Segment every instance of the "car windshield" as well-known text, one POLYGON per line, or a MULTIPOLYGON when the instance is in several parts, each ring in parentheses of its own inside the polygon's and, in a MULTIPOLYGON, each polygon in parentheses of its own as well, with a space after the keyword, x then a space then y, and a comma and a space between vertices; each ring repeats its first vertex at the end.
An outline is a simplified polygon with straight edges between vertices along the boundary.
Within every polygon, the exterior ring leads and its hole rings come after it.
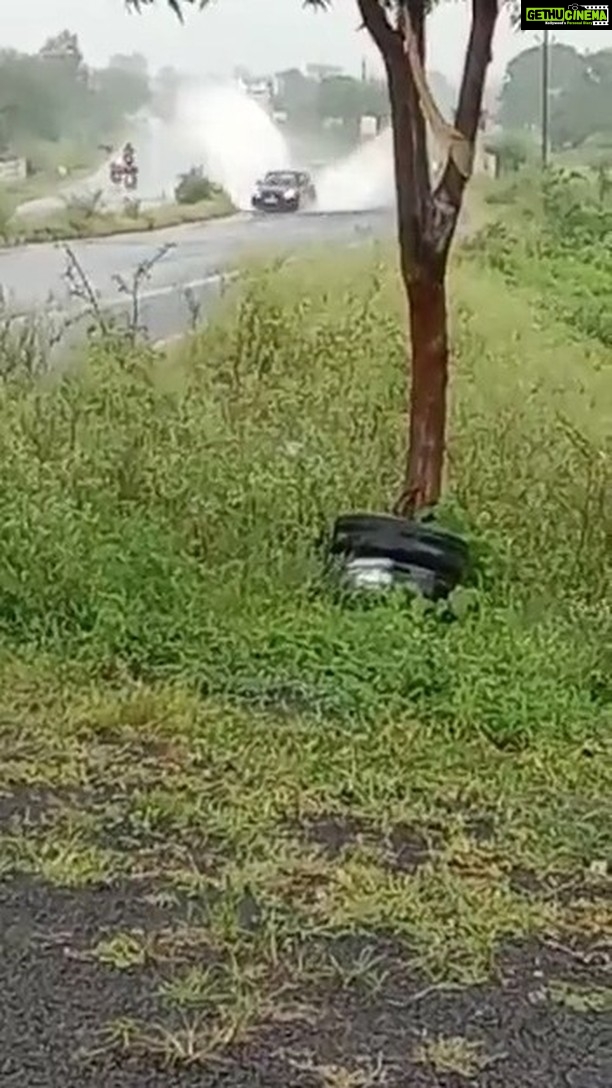
POLYGON ((296 186, 297 178, 294 173, 286 172, 270 172, 265 175, 265 184, 277 186, 296 186))

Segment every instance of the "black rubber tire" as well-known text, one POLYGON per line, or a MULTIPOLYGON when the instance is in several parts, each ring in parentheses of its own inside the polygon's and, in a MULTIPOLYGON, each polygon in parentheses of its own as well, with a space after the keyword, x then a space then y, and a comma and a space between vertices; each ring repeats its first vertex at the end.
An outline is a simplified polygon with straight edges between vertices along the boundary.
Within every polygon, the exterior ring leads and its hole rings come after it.
POLYGON ((405 518, 383 514, 377 515, 365 513, 356 513, 337 517, 333 531, 350 535, 354 532, 371 532, 375 533, 394 534, 403 539, 407 536, 433 540, 443 540, 451 546, 456 546, 463 554, 467 555, 468 547, 464 539, 456 533, 429 522, 419 522, 405 518))
MULTIPOLYGON (((432 570, 428 567, 423 567, 424 572, 432 576, 433 581, 433 585, 430 591, 425 594, 429 598, 435 600, 448 597, 451 592, 456 588, 459 580, 454 574, 437 570, 432 570)), ((414 568, 419 566, 413 563, 412 569, 406 565, 397 564, 394 569, 395 575, 404 575, 409 583, 418 584, 418 574, 415 578, 415 573, 414 568)))
POLYGON ((398 568, 404 565, 416 566, 448 575, 458 580, 462 578, 466 571, 466 560, 451 550, 447 550, 439 543, 435 545, 417 539, 394 546, 371 536, 365 536, 353 539, 349 547, 344 540, 332 541, 331 554, 350 556, 356 558, 383 558, 391 560, 398 568))
POLYGON ((439 575, 451 588, 464 579, 469 567, 469 553, 467 543, 460 537, 441 528, 387 515, 360 514, 340 516, 335 524, 330 544, 330 554, 337 557, 372 558, 385 558, 391 560, 399 571, 404 567, 418 567, 439 575))

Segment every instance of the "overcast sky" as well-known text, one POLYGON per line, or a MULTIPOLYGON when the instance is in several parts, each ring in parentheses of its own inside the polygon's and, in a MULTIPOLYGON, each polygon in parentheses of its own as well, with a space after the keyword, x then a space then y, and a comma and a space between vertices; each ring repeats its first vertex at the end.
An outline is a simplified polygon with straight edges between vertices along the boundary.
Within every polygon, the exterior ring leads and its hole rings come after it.
MULTIPOLYGON (((356 0, 335 0, 332 13, 318 14, 303 11, 301 0, 216 0, 206 14, 191 13, 184 28, 170 13, 164 0, 157 0, 157 7, 140 16, 126 14, 121 0, 0 0, 2 15, 2 45, 35 52, 45 37, 66 27, 78 33, 88 63, 102 66, 111 53, 139 51, 146 55, 154 69, 167 64, 192 72, 229 73, 240 64, 259 74, 309 62, 338 64, 357 74, 363 57, 376 64, 376 54, 364 31, 358 32, 356 0)), ((429 67, 440 70, 453 80, 458 79, 468 26, 469 5, 450 1, 438 7, 430 19, 429 67)), ((536 34, 512 31, 505 13, 501 18, 495 42, 492 74, 501 76, 510 57, 537 40, 536 34)), ((590 51, 612 47, 612 34, 605 31, 559 31, 555 39, 590 51)))

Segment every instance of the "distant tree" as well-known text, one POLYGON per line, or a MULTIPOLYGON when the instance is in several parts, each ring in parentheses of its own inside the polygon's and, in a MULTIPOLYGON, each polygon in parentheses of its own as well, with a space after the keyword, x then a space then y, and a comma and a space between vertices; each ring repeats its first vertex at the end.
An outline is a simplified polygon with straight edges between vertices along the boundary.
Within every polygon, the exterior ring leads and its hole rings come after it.
POLYGON ((141 107, 150 98, 147 77, 125 68, 117 67, 95 71, 87 68, 75 34, 65 31, 46 41, 36 55, 25 55, 12 50, 0 52, 0 145, 9 150, 21 150, 28 154, 31 147, 39 142, 58 142, 64 138, 78 144, 98 145, 101 136, 109 135, 122 126, 124 118, 141 107))
MULTIPOLYGON (((454 125, 446 125, 424 76, 427 13, 430 0, 355 0, 360 19, 378 48, 384 63, 390 99, 397 203, 400 264, 407 297, 411 351, 411 389, 409 419, 408 453, 402 491, 395 509, 408 515, 437 504, 440 497, 444 462, 449 358, 446 285, 447 264, 466 185, 472 170, 475 143, 481 117, 484 84, 499 10, 499 0, 471 0, 471 22, 454 125), (435 188, 431 180, 427 142, 427 123, 444 149, 445 161, 435 188)), ((329 6, 329 0, 306 0, 308 6, 323 9, 329 6)), ((126 0, 135 9, 149 5, 156 0, 126 0)), ((180 15, 181 0, 161 0, 180 15)), ((187 4, 205 7, 208 0, 182 0, 187 4)))
MULTIPOLYGON (((524 50, 511 60, 507 66, 500 95, 498 119, 503 128, 514 130, 539 126, 541 117, 542 72, 542 51, 538 45, 524 50)), ((562 95, 583 76, 583 57, 571 46, 552 42, 549 47, 549 86, 552 101, 562 95)))
POLYGON ((279 91, 273 100, 276 108, 285 112, 289 120, 295 124, 300 125, 310 126, 318 115, 317 107, 319 90, 317 82, 307 77, 298 69, 293 68, 277 74, 277 79, 279 83, 279 91))
POLYGON ((389 112, 389 100, 386 84, 373 81, 358 80, 348 75, 338 75, 325 78, 316 84, 316 98, 317 114, 319 118, 334 117, 340 118, 345 122, 357 122, 362 115, 383 115, 389 112))
POLYGON ((486 143, 485 150, 496 157, 498 165, 498 173, 503 174, 517 171, 520 167, 525 165, 533 159, 536 146, 533 140, 525 132, 502 131, 497 134, 490 136, 486 143))
POLYGON ((149 77, 148 62, 145 56, 139 53, 123 54, 119 53, 111 56, 108 66, 110 69, 119 70, 131 73, 138 76, 147 81, 149 77))
POLYGON ((170 121, 174 115, 176 100, 181 81, 179 73, 172 66, 165 66, 159 70, 152 82, 152 108, 155 114, 162 119, 170 121))
MULTIPOLYGON (((572 47, 553 42, 550 47, 550 120, 549 133, 552 148, 577 147, 594 134, 612 132, 612 116, 609 111, 612 91, 612 50, 608 49, 596 53, 582 54, 572 47)), ((508 64, 500 97, 499 121, 504 128, 515 130, 539 128, 541 121, 541 48, 532 46, 519 54, 508 64)))
POLYGON ((550 119, 550 132, 552 147, 579 147, 590 137, 596 134, 608 134, 612 132, 612 116, 610 108, 612 97, 612 50, 604 50, 581 57, 581 67, 567 87, 553 98, 550 119))
POLYGON ((48 38, 39 51, 39 56, 46 59, 59 60, 75 68, 83 67, 84 61, 77 35, 66 29, 57 34, 48 38))
POLYGON ((57 140, 61 137, 60 102, 66 103, 66 87, 63 72, 54 67, 50 69, 37 57, 32 57, 12 51, 6 51, 0 54, 0 113, 3 119, 4 142, 12 148, 22 135, 38 139, 57 140))
POLYGON ((151 95, 149 84, 140 74, 119 68, 110 67, 96 72, 93 77, 93 85, 95 96, 92 105, 103 131, 112 131, 119 119, 137 113, 150 101, 151 95))
POLYGON ((100 122, 105 129, 112 130, 118 118, 135 113, 146 105, 151 99, 151 90, 148 73, 148 64, 145 57, 135 52, 129 55, 116 54, 110 58, 108 67, 97 71, 94 79, 97 96, 96 109, 100 122))

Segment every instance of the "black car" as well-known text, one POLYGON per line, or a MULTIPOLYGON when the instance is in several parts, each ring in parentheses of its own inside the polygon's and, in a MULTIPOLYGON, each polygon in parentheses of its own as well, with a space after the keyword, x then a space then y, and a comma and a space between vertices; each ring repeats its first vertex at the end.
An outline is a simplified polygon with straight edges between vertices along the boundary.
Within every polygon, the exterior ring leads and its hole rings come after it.
POLYGON ((283 170, 268 172, 263 179, 257 183, 251 202, 253 208, 262 211, 297 211, 305 206, 314 204, 316 197, 316 191, 310 175, 305 171, 283 170))

